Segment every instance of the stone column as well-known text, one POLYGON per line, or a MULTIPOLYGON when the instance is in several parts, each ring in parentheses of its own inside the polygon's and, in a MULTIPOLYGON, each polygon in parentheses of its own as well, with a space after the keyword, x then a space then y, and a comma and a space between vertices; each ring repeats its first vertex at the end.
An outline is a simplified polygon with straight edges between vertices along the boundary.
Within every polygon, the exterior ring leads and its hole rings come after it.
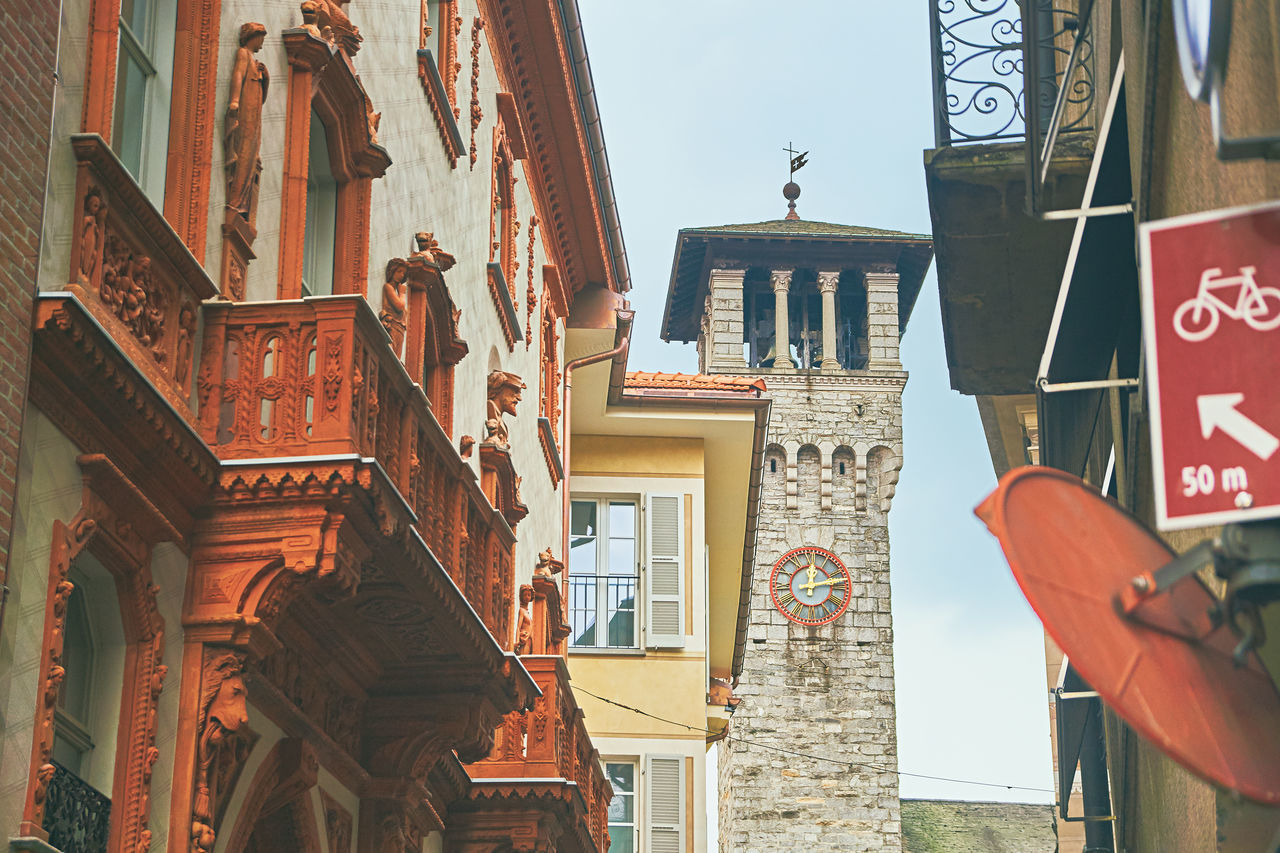
POLYGON ((775 338, 774 347, 775 357, 773 366, 775 369, 781 367, 789 369, 792 365, 789 349, 789 323, 788 296, 793 270, 774 270, 771 275, 771 282, 775 297, 775 338))
POLYGON ((704 372, 715 373, 725 370, 743 370, 747 367, 743 352, 743 285, 746 269, 727 269, 715 268, 710 271, 708 303, 706 307, 706 330, 703 334, 703 345, 700 357, 700 365, 704 372))
POLYGON ((822 345, 823 357, 820 365, 821 369, 839 369, 841 366, 837 357, 836 308, 836 295, 838 286, 839 272, 819 272, 817 277, 822 300, 822 345))
POLYGON ((899 352, 900 337, 898 311, 898 290, 899 276, 894 268, 886 266, 870 269, 864 275, 867 299, 868 369, 901 371, 899 352))

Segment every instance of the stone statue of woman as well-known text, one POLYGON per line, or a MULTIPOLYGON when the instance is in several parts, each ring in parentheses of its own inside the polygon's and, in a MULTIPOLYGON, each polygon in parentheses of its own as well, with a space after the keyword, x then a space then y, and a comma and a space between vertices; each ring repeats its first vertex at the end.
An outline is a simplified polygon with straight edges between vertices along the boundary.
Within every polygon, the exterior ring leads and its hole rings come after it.
POLYGON ((263 45, 267 29, 262 23, 250 22, 240 26, 239 47, 234 60, 224 132, 225 169, 227 176, 226 205, 254 226, 255 222, 261 160, 259 154, 261 136, 262 109, 269 83, 269 76, 265 65, 253 56, 263 45))

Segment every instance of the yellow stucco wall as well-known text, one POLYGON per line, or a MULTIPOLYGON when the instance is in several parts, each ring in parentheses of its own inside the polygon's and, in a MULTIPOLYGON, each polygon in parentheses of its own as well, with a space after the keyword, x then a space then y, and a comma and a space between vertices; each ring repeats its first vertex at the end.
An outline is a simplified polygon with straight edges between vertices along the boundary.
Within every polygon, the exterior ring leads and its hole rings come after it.
MULTIPOLYGON (((701 729, 706 723, 705 691, 705 660, 701 654, 650 651, 643 655, 597 655, 570 653, 569 666, 573 685, 614 701, 643 710, 661 717, 701 729)), ((704 740, 705 735, 697 731, 691 731, 602 702, 579 691, 577 695, 586 716, 586 723, 593 736, 626 737, 653 737, 704 740)))
POLYGON ((701 438, 676 438, 644 436, 627 436, 573 435, 571 474, 605 476, 703 476, 704 448, 701 438))

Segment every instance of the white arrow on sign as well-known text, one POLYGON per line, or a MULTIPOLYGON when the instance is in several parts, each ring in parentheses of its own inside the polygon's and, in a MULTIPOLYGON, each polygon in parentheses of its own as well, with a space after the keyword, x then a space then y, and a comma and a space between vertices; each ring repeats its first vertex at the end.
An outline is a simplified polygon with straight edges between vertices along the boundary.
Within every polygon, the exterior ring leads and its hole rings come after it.
POLYGON ((1254 421, 1237 410, 1237 406, 1244 401, 1243 393, 1197 395, 1197 405, 1202 435, 1207 440, 1216 428, 1236 441, 1252 453, 1265 461, 1271 457, 1280 447, 1280 440, 1254 421))

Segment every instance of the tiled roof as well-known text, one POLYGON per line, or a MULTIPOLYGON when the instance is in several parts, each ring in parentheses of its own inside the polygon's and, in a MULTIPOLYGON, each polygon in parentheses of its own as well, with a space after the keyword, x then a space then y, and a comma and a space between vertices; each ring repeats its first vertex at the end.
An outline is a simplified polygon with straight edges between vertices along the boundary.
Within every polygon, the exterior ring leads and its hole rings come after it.
POLYGON ((626 373, 626 388, 649 389, 666 389, 688 391, 702 390, 741 393, 763 392, 767 389, 763 379, 749 376, 712 376, 701 374, 646 372, 635 371, 626 373))
POLYGON ((1053 853, 1057 847, 1051 805, 902 799, 901 804, 901 823, 904 853, 1035 853, 1053 853))
POLYGON ((832 237, 904 239, 915 240, 930 240, 931 236, 868 227, 838 224, 800 219, 791 220, 781 219, 755 223, 737 224, 687 229, 685 231, 720 234, 730 234, 739 233, 757 235, 832 237))

